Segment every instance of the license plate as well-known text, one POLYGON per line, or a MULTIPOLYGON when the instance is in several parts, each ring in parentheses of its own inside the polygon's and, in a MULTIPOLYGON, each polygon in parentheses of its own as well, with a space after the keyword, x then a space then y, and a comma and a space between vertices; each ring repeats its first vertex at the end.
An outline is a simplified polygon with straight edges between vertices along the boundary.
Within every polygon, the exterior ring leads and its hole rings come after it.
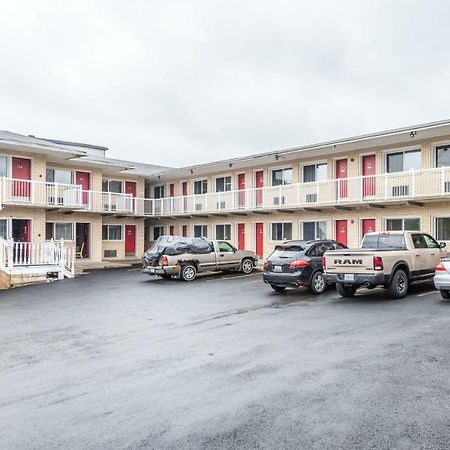
POLYGON ((349 282, 353 282, 355 278, 354 274, 344 274, 344 281, 349 282))
POLYGON ((282 272, 282 266, 276 265, 274 266, 273 267, 273 271, 276 272, 282 272))

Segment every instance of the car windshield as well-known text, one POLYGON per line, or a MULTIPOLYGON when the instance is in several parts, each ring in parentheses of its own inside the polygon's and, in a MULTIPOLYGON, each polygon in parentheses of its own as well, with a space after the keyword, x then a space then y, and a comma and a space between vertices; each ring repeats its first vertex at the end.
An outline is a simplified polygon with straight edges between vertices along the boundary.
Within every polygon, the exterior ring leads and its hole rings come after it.
POLYGON ((362 248, 375 249, 379 250, 386 249, 405 249, 406 247, 404 237, 402 234, 376 234, 372 235, 366 235, 364 239, 362 244, 362 248))

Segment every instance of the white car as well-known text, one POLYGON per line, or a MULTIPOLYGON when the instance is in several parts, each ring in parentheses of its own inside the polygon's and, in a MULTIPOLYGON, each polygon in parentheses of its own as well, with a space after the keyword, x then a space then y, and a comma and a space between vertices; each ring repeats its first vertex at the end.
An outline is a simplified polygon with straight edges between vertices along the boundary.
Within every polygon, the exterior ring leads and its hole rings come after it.
POLYGON ((447 258, 442 258, 438 265, 437 265, 435 269, 434 284, 436 288, 440 291, 442 298, 446 299, 450 299, 450 257, 445 257, 447 258))

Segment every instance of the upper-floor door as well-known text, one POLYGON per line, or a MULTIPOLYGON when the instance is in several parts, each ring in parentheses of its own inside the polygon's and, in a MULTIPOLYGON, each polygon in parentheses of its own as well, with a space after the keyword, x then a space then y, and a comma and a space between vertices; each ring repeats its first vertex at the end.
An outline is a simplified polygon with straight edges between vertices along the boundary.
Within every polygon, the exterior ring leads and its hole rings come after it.
POLYGON ((175 195, 175 184, 173 183, 172 182, 169 186, 169 195, 170 197, 174 197, 175 195))
POLYGON ((90 190, 90 173, 88 172, 80 171, 76 171, 75 176, 75 182, 76 184, 81 186, 82 191, 82 202, 84 205, 88 204, 89 196, 89 194, 90 193, 86 192, 90 190))
POLYGON ((14 179, 12 189, 13 193, 13 197, 19 198, 25 200, 29 200, 31 191, 30 187, 31 173, 31 160, 26 158, 11 157, 12 171, 12 178, 14 179))
POLYGON ((126 181, 125 184, 125 193, 127 194, 131 194, 132 197, 136 197, 137 191, 137 187, 136 182, 128 181, 126 181))
POLYGON ((239 174, 238 175, 238 188, 239 192, 238 197, 238 207, 240 208, 244 208, 245 206, 245 194, 246 196, 245 189, 245 173, 241 173, 239 174))
POLYGON ((262 171, 258 171, 255 173, 255 177, 256 197, 256 206, 263 206, 263 197, 264 177, 264 172, 262 171))
POLYGON ((348 187, 348 183, 347 179, 348 177, 348 173, 347 169, 348 169, 347 159, 339 159, 341 160, 336 160, 335 165, 336 177, 338 181, 337 184, 337 196, 338 200, 342 198, 347 198, 348 187))
POLYGON ((366 155, 362 157, 362 167, 363 183, 362 181, 363 195, 364 197, 368 197, 375 196, 376 190, 376 159, 375 155, 366 155))

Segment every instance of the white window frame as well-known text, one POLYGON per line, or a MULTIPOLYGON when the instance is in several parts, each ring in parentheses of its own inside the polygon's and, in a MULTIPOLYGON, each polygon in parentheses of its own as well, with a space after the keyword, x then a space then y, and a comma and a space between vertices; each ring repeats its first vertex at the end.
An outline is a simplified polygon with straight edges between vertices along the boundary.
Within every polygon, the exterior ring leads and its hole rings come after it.
POLYGON ((151 235, 149 236, 150 240, 149 238, 150 241, 155 241, 154 236, 154 231, 156 228, 160 228, 162 232, 160 235, 160 236, 165 235, 165 226, 163 225, 155 225, 151 227, 151 235))
MULTIPOLYGON (((221 175, 213 177, 214 188, 214 192, 217 193, 222 193, 231 192, 233 189, 233 178, 231 174, 224 174, 226 175, 221 175), (229 178, 230 178, 230 190, 228 191, 218 191, 217 188, 217 180, 224 178, 222 179, 229 178)), ((224 185, 225 187, 225 182, 224 185)))
POLYGON ((317 177, 317 166, 320 165, 326 165, 327 167, 327 175, 325 180, 315 181, 316 182, 321 182, 328 181, 328 161, 326 160, 319 160, 317 161, 312 161, 303 163, 299 165, 299 179, 301 183, 315 183, 313 182, 305 182, 304 179, 304 167, 311 166, 316 166, 316 179, 317 177))
MULTIPOLYGON (((56 240, 60 240, 60 238, 56 238, 56 225, 59 224, 69 224, 71 225, 72 233, 72 237, 69 239, 63 238, 64 240, 69 241, 75 241, 75 235, 76 231, 75 228, 75 224, 74 222, 62 221, 46 221, 45 224, 47 227, 47 224, 52 224, 52 233, 53 237, 52 239, 56 240)), ((49 240, 51 239, 47 239, 47 237, 45 234, 45 239, 49 240)), ((46 234, 46 230, 45 229, 45 233, 46 234)))
POLYGON ((422 216, 410 215, 408 216, 383 217, 383 229, 387 231, 387 221, 390 220, 402 220, 402 230, 399 231, 415 231, 417 230, 405 230, 404 227, 404 220, 407 219, 418 219, 419 221, 419 229, 418 231, 421 231, 422 223, 422 216))
POLYGON ((113 194, 118 194, 118 193, 109 191, 109 185, 111 181, 118 182, 122 183, 121 184, 121 191, 120 193, 124 193, 125 185, 125 180, 110 178, 102 178, 102 191, 107 193, 111 192, 113 194), (103 182, 106 181, 108 182, 108 189, 107 191, 103 191, 103 182))
POLYGON ((272 187, 283 186, 288 186, 294 184, 294 167, 292 166, 288 166, 285 165, 277 167, 272 167, 269 172, 270 172, 270 179, 269 179, 271 188, 272 187), (273 172, 276 171, 280 171, 280 169, 283 173, 283 184, 279 185, 273 185, 273 172), (284 184, 284 173, 287 169, 292 171, 292 179, 290 184, 284 184))
MULTIPOLYGON (((52 166, 46 166, 46 171, 49 170, 53 170, 53 171, 57 170, 69 172, 71 173, 71 183, 61 183, 57 181, 49 182, 50 183, 65 184, 69 184, 74 185, 75 183, 75 170, 67 168, 56 167, 52 166)), ((45 179, 47 183, 47 173, 46 174, 45 172, 45 179)))
MULTIPOLYGON (((437 147, 444 146, 450 146, 450 141, 446 140, 447 141, 443 141, 432 143, 431 149, 432 153, 432 158, 431 165, 432 163, 432 168, 438 168, 438 166, 437 165, 437 157, 436 153, 437 151, 437 147)), ((450 166, 441 166, 439 168, 446 167, 450 167, 450 166)))
MULTIPOLYGON (((221 240, 227 241, 231 241, 232 239, 232 224, 230 223, 221 224, 223 223, 219 224, 215 224, 214 227, 214 238, 215 240, 219 240, 219 239, 217 236, 217 228, 218 226, 222 226, 224 227, 229 226, 230 228, 230 235, 228 238, 226 237, 220 239, 221 240)), ((225 233, 225 228, 224 230, 224 235, 225 233)))
MULTIPOLYGON (((11 235, 10 232, 11 226, 10 219, 2 217, 1 219, 0 217, 0 221, 5 221, 6 225, 6 235, 4 236, 5 239, 9 239, 11 235)), ((3 236, 0 235, 0 237, 4 237, 3 236)))
MULTIPOLYGON (((195 227, 201 226, 199 227, 206 227, 206 236, 203 235, 199 237, 203 237, 207 238, 208 230, 208 225, 206 224, 193 224, 191 230, 192 231, 191 236, 194 237, 195 237, 195 227)), ((203 232, 203 228, 202 229, 203 232)))
POLYGON ((274 222, 269 222, 270 242, 282 242, 288 240, 292 240, 293 236, 293 222, 287 221, 272 221, 274 222), (289 238, 284 238, 280 240, 274 239, 273 238, 273 224, 283 224, 282 231, 283 236, 285 234, 284 225, 289 224, 291 225, 291 237, 289 238))
POLYGON ((440 242, 444 241, 446 242, 450 242, 443 239, 439 239, 437 235, 438 228, 437 225, 437 220, 440 219, 449 219, 450 221, 450 214, 444 214, 442 215, 436 216, 432 218, 432 236, 437 240, 440 242))
POLYGON ((208 193, 209 189, 209 181, 208 177, 203 177, 201 178, 193 179, 191 183, 192 193, 192 195, 205 195, 208 193), (198 182, 203 182, 206 181, 206 192, 201 194, 195 194, 195 183, 198 182))
MULTIPOLYGON (((383 162, 382 160, 383 168, 383 173, 388 174, 390 173, 388 171, 387 173, 388 165, 388 155, 398 153, 403 153, 412 151, 417 150, 419 150, 421 157, 421 166, 418 170, 422 169, 422 146, 420 145, 414 145, 416 146, 411 146, 392 149, 386 150, 383 151, 383 162)), ((410 172, 412 169, 409 170, 401 172, 390 172, 393 173, 399 173, 410 172)))
POLYGON ((121 224, 116 224, 112 223, 114 224, 102 224, 102 241, 109 242, 119 242, 124 241, 124 232, 123 225, 121 224), (121 238, 119 239, 110 239, 109 236, 109 227, 111 227, 112 226, 119 226, 121 230, 121 238), (103 227, 105 227, 105 225, 108 229, 107 234, 107 239, 103 239, 103 227))
POLYGON ((328 238, 328 221, 326 220, 301 220, 299 223, 299 239, 301 240, 305 240, 303 236, 303 224, 306 223, 315 223, 315 236, 316 236, 313 240, 329 239, 328 238), (325 223, 326 227, 326 234, 325 238, 321 238, 317 237, 317 224, 320 222, 325 223))

